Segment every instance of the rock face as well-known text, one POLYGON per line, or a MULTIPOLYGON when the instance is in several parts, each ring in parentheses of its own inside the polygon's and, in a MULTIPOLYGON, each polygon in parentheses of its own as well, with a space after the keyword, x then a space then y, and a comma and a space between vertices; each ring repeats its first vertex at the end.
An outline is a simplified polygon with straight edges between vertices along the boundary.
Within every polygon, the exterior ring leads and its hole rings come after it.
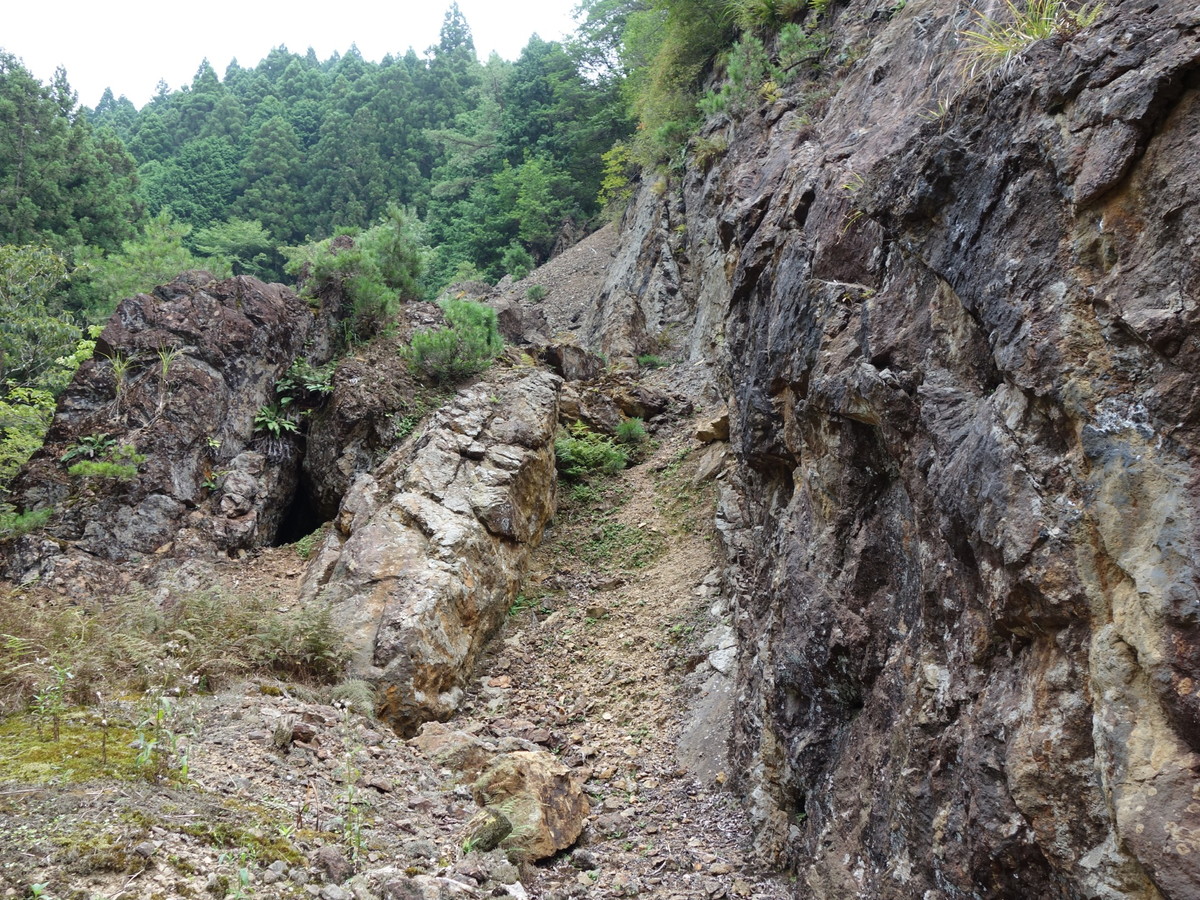
POLYGON ((374 471, 355 480, 327 538, 309 569, 302 595, 332 605, 335 622, 358 648, 354 672, 379 684, 381 716, 407 737, 424 721, 448 719, 460 701, 464 682, 483 643, 498 628, 516 595, 528 555, 554 508, 556 483, 553 437, 557 422, 559 378, 543 371, 501 383, 483 383, 464 390, 435 416, 423 434, 411 437, 374 471))
MULTIPOLYGON (((415 404, 416 383, 406 360, 396 353, 396 341, 385 337, 359 347, 339 360, 334 375, 331 395, 322 399, 308 419, 301 479, 304 497, 310 498, 316 520, 325 522, 336 514, 340 502, 356 475, 370 470, 397 441, 397 429, 407 416, 410 423, 420 418, 425 409, 415 404)), ((415 330, 445 326, 442 310, 430 303, 410 302, 400 308, 396 323, 403 340, 415 330)))
MULTIPOLYGON (((735 465, 721 512, 739 650, 732 767, 757 819, 759 846, 797 871, 799 898, 1180 898, 1200 896, 1200 596, 1197 577, 1200 468, 1199 324, 1200 12, 1194 5, 1126 0, 1110 3, 1094 27, 1033 45, 1001 73, 971 81, 954 52, 967 21, 948 0, 924 0, 887 10, 855 1, 836 12, 834 45, 858 48, 824 110, 800 95, 711 128, 731 149, 716 166, 686 175, 681 197, 666 204, 645 194, 627 222, 627 251, 652 250, 616 276, 628 284, 680 283, 689 314, 728 342, 712 354, 722 367, 735 465), (678 278, 660 263, 675 221, 685 226, 678 278)), ((653 317, 671 293, 665 284, 657 299, 610 291, 606 302, 620 322, 597 321, 593 339, 614 354, 636 344, 629 325, 653 317)))
POLYGON ((100 588, 88 579, 101 578, 105 565, 153 553, 230 553, 272 542, 295 486, 299 456, 288 440, 266 443, 255 432, 255 414, 274 398, 273 387, 303 345, 313 317, 289 289, 244 276, 216 283, 206 272, 190 272, 170 284, 123 301, 98 340, 94 357, 82 365, 61 399, 45 445, 13 482, 13 500, 24 509, 54 508, 48 530, 54 541, 28 537, 7 547, 5 575, 12 579, 61 578, 68 572, 85 572, 80 590, 100 588), (124 444, 144 456, 133 478, 68 474, 68 467, 80 462, 128 464, 118 449, 124 444))

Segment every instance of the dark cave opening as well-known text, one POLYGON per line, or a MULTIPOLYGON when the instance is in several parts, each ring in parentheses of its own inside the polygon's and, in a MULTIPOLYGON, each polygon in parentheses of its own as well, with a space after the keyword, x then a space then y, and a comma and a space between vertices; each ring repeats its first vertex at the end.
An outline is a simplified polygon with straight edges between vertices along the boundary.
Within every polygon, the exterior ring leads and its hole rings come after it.
POLYGON ((319 528, 326 520, 321 517, 309 480, 302 474, 288 506, 283 514, 272 546, 281 546, 294 543, 319 528))

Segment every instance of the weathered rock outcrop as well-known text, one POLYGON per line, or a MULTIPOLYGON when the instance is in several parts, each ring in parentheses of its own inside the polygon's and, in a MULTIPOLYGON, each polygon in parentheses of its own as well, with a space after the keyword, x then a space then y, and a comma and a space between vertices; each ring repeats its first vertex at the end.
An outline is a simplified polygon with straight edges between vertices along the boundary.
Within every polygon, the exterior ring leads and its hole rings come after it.
MULTIPOLYGON (((301 485, 303 496, 309 500, 316 520, 325 522, 334 516, 354 477, 373 468, 397 441, 402 422, 410 427, 426 410, 413 399, 417 396, 416 381, 405 358, 396 352, 396 341, 387 335, 360 347, 338 360, 329 397, 323 397, 308 417, 301 485)), ((445 316, 435 304, 411 301, 401 306, 394 324, 401 340, 409 340, 413 331, 445 327, 445 316)), ((345 302, 340 295, 323 300, 328 304, 345 302)))
MULTIPOLYGON (((972 82, 954 54, 968 20, 946 0, 919 0, 897 7, 856 1, 836 12, 834 45, 857 48, 825 111, 796 95, 712 130, 728 139, 729 154, 712 168, 687 174, 680 201, 634 212, 630 249, 651 242, 654 252, 620 277, 631 287, 665 277, 684 286, 697 322, 720 322, 728 347, 714 354, 723 367, 736 467, 721 509, 739 650, 733 768, 758 820, 760 846, 798 871, 797 896, 824 898, 1182 898, 1200 895, 1200 599, 1196 565, 1200 508, 1200 398, 1196 390, 1200 271, 1195 235, 1200 232, 1200 12, 1194 5, 1127 0, 1109 4, 1093 28, 1033 45, 1002 73, 972 82), (686 226, 680 277, 657 270, 674 221, 686 226)), ((635 345, 628 324, 655 315, 664 294, 641 304, 633 287, 605 301, 621 320, 596 338, 613 351, 635 345)))
POLYGON ((508 832, 496 840, 496 844, 524 860, 533 861, 547 858, 575 843, 584 828, 590 809, 589 799, 583 789, 584 776, 579 772, 570 769, 548 751, 536 750, 509 753, 496 758, 471 788, 476 803, 509 825, 508 832))
POLYGON ((12 486, 13 500, 23 509, 53 508, 48 536, 29 536, 6 546, 4 575, 17 581, 39 576, 75 592, 100 591, 107 579, 128 576, 110 565, 153 554, 231 553, 272 542, 295 486, 299 456, 286 439, 268 446, 256 439, 254 416, 273 399, 273 386, 302 347, 313 316, 288 288, 242 277, 216 283, 208 273, 192 272, 165 286, 123 301, 99 338, 94 357, 82 365, 61 399, 44 448, 26 465, 12 486), (132 478, 67 473, 78 462, 130 464, 118 451, 123 444, 145 457, 132 478))
POLYGON ((539 371, 501 383, 482 383, 465 390, 435 415, 423 433, 407 440, 377 469, 356 479, 307 575, 303 596, 332 605, 335 621, 358 649, 353 670, 380 686, 380 715, 404 735, 412 735, 423 721, 447 719, 459 705, 465 680, 484 641, 497 629, 516 595, 528 555, 554 508, 556 480, 553 441, 557 420, 559 378, 539 371))

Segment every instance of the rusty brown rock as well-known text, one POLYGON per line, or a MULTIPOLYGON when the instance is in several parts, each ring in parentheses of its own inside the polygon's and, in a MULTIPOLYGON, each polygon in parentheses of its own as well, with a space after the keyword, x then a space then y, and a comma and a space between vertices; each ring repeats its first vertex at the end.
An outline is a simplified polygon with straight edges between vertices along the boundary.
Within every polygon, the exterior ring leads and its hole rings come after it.
POLYGON ((700 422, 696 427, 695 436, 698 441, 706 444, 721 441, 728 441, 730 432, 729 427, 729 414, 726 408, 715 415, 700 422))
POLYGON ((421 726, 417 735, 409 739, 408 743, 437 765, 449 769, 456 774, 459 780, 474 781, 497 754, 496 749, 476 736, 463 731, 452 729, 439 722, 427 722, 421 726))
POLYGON ((528 861, 546 858, 572 845, 583 830, 590 808, 587 796, 582 787, 582 776, 564 765, 552 754, 545 751, 519 751, 499 756, 481 776, 471 790, 479 806, 499 810, 512 825, 512 832, 499 844, 512 854, 528 861))

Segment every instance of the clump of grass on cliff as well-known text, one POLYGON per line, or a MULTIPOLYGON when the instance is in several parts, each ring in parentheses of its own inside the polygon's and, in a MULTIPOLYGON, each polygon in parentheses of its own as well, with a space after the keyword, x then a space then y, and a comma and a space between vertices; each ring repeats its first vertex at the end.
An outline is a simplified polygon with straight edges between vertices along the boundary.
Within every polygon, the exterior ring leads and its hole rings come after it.
POLYGON ((974 28, 960 32, 965 44, 965 70, 972 78, 1004 70, 1011 66, 1024 49, 1038 41, 1055 36, 1067 37, 1093 24, 1104 10, 1103 3, 1085 3, 1074 8, 1063 0, 1028 0, 1021 8, 1011 0, 1005 0, 1003 15, 994 18, 983 13, 977 13, 978 20, 974 28))
POLYGON ((9 713, 33 706, 42 698, 54 695, 65 707, 86 705, 102 698, 147 691, 187 692, 213 689, 234 677, 255 674, 272 674, 300 681, 335 682, 343 672, 348 657, 341 636, 332 625, 327 608, 309 607, 281 614, 265 599, 208 590, 171 598, 161 605, 145 595, 132 595, 87 608, 62 601, 38 600, 19 590, 0 595, 0 713, 9 713))

